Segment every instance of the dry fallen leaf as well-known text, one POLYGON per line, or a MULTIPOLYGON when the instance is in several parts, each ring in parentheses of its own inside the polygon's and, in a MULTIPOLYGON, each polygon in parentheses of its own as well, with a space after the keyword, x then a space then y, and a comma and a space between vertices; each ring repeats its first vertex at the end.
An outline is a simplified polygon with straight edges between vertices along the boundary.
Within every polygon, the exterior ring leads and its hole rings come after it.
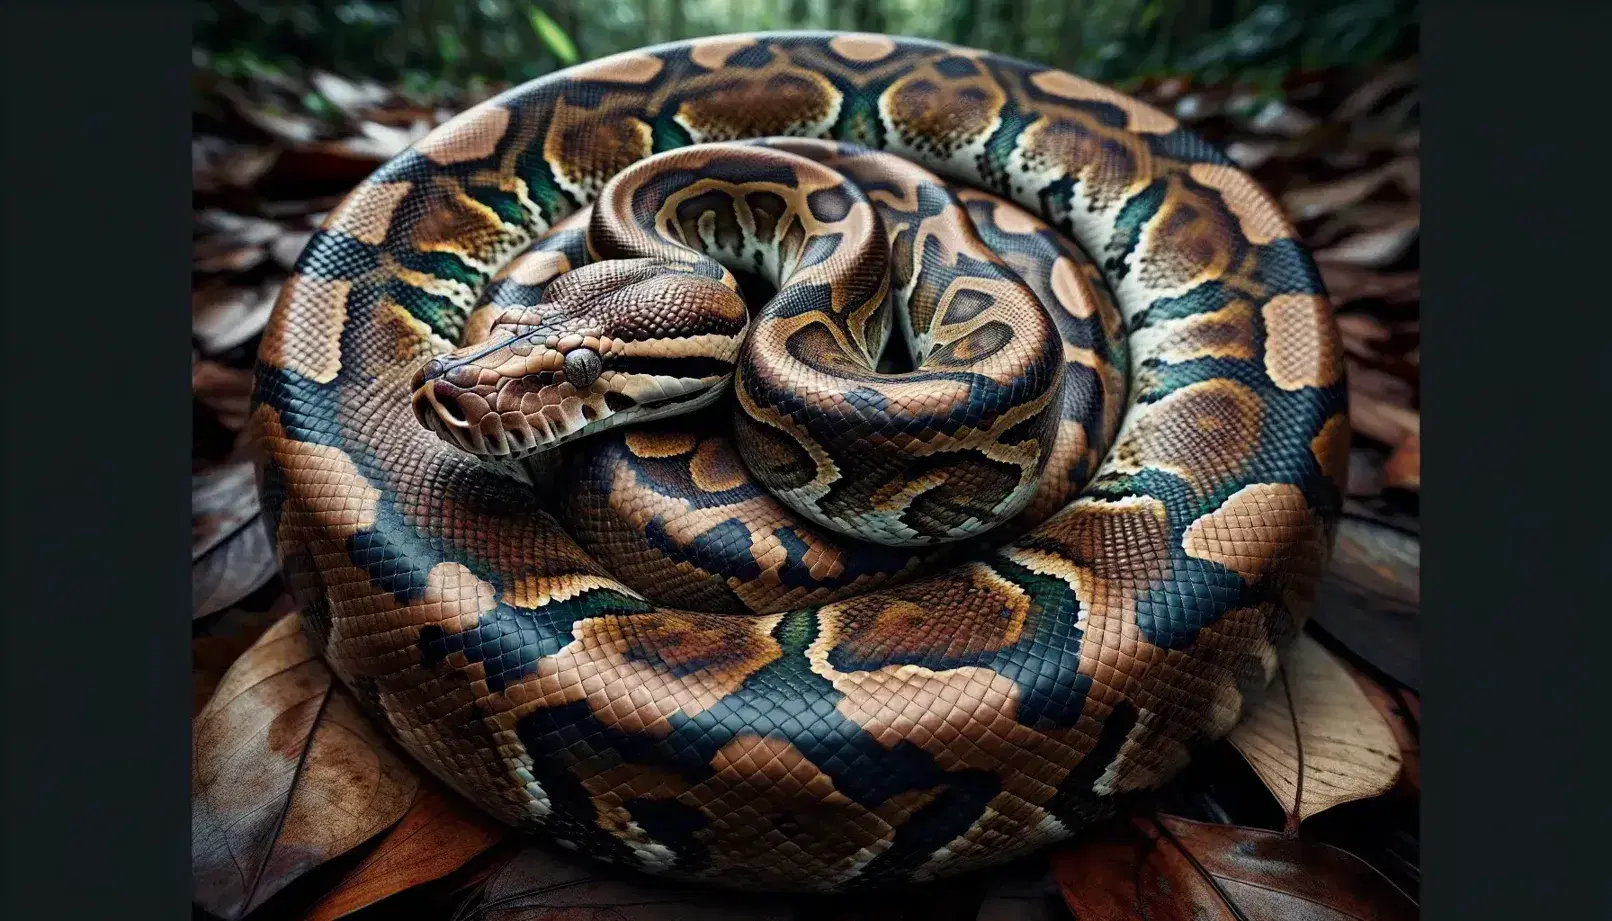
POLYGON ((267 629, 295 610, 295 602, 288 593, 281 593, 266 611, 250 611, 240 608, 232 608, 209 620, 203 629, 193 637, 191 663, 193 694, 193 718, 200 713, 233 663, 262 636, 267 629))
POLYGON ((278 567, 261 513, 251 463, 242 461, 224 465, 192 478, 193 559, 192 564, 193 618, 206 616, 240 601, 274 577, 278 567))
POLYGON ((245 343, 261 332, 266 324, 280 287, 279 281, 253 287, 239 287, 227 284, 212 284, 194 291, 192 297, 192 332, 204 354, 216 356, 245 343))
POLYGON ((1350 673, 1390 728, 1398 744, 1403 764, 1399 786, 1415 795, 1420 793, 1419 720, 1419 698, 1414 691, 1402 688, 1388 689, 1359 670, 1351 668, 1350 673))
POLYGON ((1284 653, 1277 677, 1228 738, 1231 744, 1244 756, 1287 814, 1290 828, 1323 810, 1345 802, 1381 795, 1395 784, 1402 762, 1392 731, 1341 662, 1307 635, 1301 635, 1284 653))
POLYGON ((464 921, 684 921, 789 921, 793 916, 793 905, 788 901, 660 881, 644 876, 632 876, 600 865, 569 859, 541 846, 526 847, 489 879, 479 894, 466 903, 455 917, 464 921))
POLYGON ((1338 523, 1333 551, 1325 572, 1312 620, 1356 656, 1411 689, 1418 685, 1420 674, 1420 645, 1417 625, 1420 602, 1419 567, 1419 539, 1397 529, 1347 516, 1338 523))
POLYGON ((1404 304, 1418 301, 1420 294, 1420 272, 1383 273, 1348 265, 1334 263, 1318 265, 1324 284, 1335 306, 1340 306, 1356 300, 1380 300, 1390 304, 1404 304))
POLYGON ((1400 258, 1417 238, 1419 231, 1419 215, 1412 215, 1385 227, 1364 231, 1315 253, 1317 263, 1378 267, 1390 265, 1400 258))
POLYGON ((289 615, 273 626, 232 665, 193 727, 192 844, 194 900, 207 910, 230 921, 241 918, 300 875, 362 843, 399 820, 411 803, 419 780, 359 709, 351 694, 337 684, 304 635, 297 615, 289 615))
POLYGON ((1080 921, 1388 921, 1409 921, 1419 916, 1416 904, 1378 872, 1346 851, 1265 830, 1203 823, 1163 815, 1136 819, 1052 857, 1053 870, 1071 912, 1080 921))
POLYGON ((432 783, 422 783, 408 812, 368 855, 309 911, 305 921, 333 921, 410 888, 440 878, 456 870, 510 834, 510 830, 482 814, 454 794, 440 791, 432 783))
POLYGON ((1384 488, 1395 488, 1416 492, 1420 487, 1420 455, 1419 434, 1413 433, 1398 445, 1385 464, 1384 471, 1384 488))

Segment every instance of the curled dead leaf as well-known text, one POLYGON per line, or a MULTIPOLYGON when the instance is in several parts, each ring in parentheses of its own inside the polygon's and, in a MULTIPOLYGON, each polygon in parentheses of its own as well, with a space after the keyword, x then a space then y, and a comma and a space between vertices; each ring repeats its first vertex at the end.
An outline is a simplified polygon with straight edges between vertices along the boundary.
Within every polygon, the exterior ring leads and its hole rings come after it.
POLYGON ((288 593, 281 592, 267 610, 257 611, 234 607, 205 622, 193 636, 191 650, 191 665, 193 696, 192 719, 200 713, 212 696, 223 677, 238 658, 260 638, 267 629, 295 610, 295 602, 288 593))
POLYGON ((1315 253, 1316 262, 1363 266, 1387 266, 1397 261, 1417 238, 1419 233, 1419 213, 1402 219, 1388 226, 1359 233, 1315 253))
POLYGON ((1358 669, 1350 668, 1350 673, 1390 728, 1398 744, 1403 762, 1399 786, 1412 794, 1420 794, 1419 732, 1420 728, 1419 696, 1409 689, 1385 687, 1358 669))
POLYGON ((193 726, 192 866, 195 901, 211 913, 232 921, 244 916, 289 883, 320 864, 342 854, 400 820, 412 800, 418 783, 416 775, 359 710, 351 694, 337 684, 302 632, 298 616, 289 614, 270 629, 233 664, 193 726))
POLYGON ((1350 516, 1340 520, 1312 618, 1315 623, 1354 655, 1406 687, 1416 688, 1420 674, 1420 649, 1418 623, 1420 599, 1418 538, 1397 529, 1350 516))
POLYGON ((214 361, 202 360, 193 363, 192 387, 195 398, 215 413, 220 423, 232 431, 240 431, 244 429, 249 413, 253 381, 252 369, 232 368, 214 361))
POLYGON ((214 357, 245 343, 261 333, 267 322, 280 287, 279 281, 253 287, 241 287, 227 284, 211 284, 198 289, 192 294, 192 333, 204 354, 214 357))
POLYGON ((1409 921, 1419 916, 1416 904, 1377 871, 1344 850, 1265 830, 1203 823, 1162 815, 1135 819, 1052 856, 1053 871, 1070 911, 1081 921, 1290 921, 1409 921))
POLYGON ((1384 487, 1395 488, 1415 492, 1420 490, 1420 457, 1419 434, 1413 433, 1398 445, 1385 464, 1384 469, 1384 487))
POLYGON ((1348 265, 1334 263, 1319 265, 1324 284, 1335 306, 1341 306, 1356 300, 1380 300, 1390 304, 1404 304, 1418 301, 1420 294, 1420 272, 1383 273, 1348 265))
POLYGON ((439 791, 432 783, 423 783, 408 811, 368 855, 310 910, 305 921, 333 921, 413 887, 448 875, 506 837, 511 832, 450 792, 439 791))
POLYGON ((234 604, 268 582, 279 570, 260 509, 251 463, 237 461, 192 477, 193 558, 192 563, 193 617, 202 617, 234 604))
POLYGON ((1227 739, 1249 763, 1288 815, 1290 827, 1334 805, 1380 795, 1393 787, 1403 763, 1392 731, 1351 677, 1345 665, 1308 635, 1301 635, 1284 653, 1276 679, 1227 739))
POLYGON ((521 851, 490 878, 478 894, 467 902, 456 916, 459 921, 673 921, 790 921, 794 910, 787 900, 772 899, 627 875, 604 866, 570 859, 541 846, 528 846, 521 851))

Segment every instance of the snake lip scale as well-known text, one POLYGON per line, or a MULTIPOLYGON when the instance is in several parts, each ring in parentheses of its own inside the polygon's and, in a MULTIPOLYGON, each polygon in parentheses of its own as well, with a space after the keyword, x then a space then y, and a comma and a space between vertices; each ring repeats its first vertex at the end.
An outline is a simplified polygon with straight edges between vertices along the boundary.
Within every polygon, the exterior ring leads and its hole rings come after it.
POLYGON ((990 867, 1073 835, 1175 775, 1199 747, 1226 734, 1275 673, 1277 652, 1306 620, 1339 514, 1349 435, 1340 341, 1319 275, 1280 208, 1251 178, 1165 113, 1068 73, 940 42, 852 33, 771 33, 703 38, 616 55, 543 77, 464 112, 376 171, 327 216, 282 291, 262 340, 251 419, 265 516, 308 635, 363 707, 418 763, 491 816, 607 862, 727 887, 803 892, 897 885, 990 867), (746 304, 740 280, 755 276, 776 290, 763 304, 746 304), (880 371, 886 345, 911 354, 911 370, 880 371))

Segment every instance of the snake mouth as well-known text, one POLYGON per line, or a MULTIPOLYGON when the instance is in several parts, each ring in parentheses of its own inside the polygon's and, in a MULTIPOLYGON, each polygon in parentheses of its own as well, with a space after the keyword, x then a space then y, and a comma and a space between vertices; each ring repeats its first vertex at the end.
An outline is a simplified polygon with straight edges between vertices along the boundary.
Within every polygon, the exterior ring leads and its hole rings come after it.
POLYGON ((555 403, 547 403, 537 412, 496 411, 477 393, 465 391, 442 379, 430 379, 415 389, 411 402, 415 416, 422 425, 441 439, 467 453, 485 460, 519 460, 544 452, 585 434, 593 423, 610 412, 601 405, 596 407, 593 400, 570 396, 555 403))

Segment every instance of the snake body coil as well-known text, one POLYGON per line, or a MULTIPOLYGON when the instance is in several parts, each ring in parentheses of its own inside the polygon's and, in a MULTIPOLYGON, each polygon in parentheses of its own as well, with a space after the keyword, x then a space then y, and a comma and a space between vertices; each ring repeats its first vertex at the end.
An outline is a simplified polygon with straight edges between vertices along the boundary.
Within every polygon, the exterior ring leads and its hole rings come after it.
POLYGON ((253 413, 265 510, 306 625, 337 675, 420 763, 491 814, 603 859, 736 887, 823 889, 932 878, 1003 861, 1077 832, 1123 794, 1155 787, 1233 726, 1309 608, 1339 505, 1348 441, 1339 341, 1318 275, 1276 205, 1243 173, 1165 114, 1077 77, 968 49, 875 35, 789 33, 703 39, 614 56, 534 81, 464 113, 379 170, 334 211, 304 253, 265 331, 253 413), (752 318, 735 270, 752 270, 777 290, 752 318), (893 325, 916 362, 909 372, 877 368, 893 325), (565 445, 553 484, 512 460, 565 445), (731 393, 735 405, 651 423, 731 393))

